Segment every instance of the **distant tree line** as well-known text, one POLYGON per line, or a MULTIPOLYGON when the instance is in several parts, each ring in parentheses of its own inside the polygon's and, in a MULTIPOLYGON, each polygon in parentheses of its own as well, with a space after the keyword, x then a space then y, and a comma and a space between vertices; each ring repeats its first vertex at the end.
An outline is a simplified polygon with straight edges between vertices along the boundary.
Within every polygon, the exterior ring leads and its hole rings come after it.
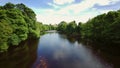
POLYGON ((98 41, 104 43, 115 43, 120 44, 120 10, 116 11, 110 11, 107 13, 102 14, 95 17, 89 20, 85 23, 78 23, 78 25, 74 22, 76 21, 69 22, 71 23, 65 23, 67 22, 63 21, 62 22, 58 24, 58 26, 57 30, 61 32, 63 32, 67 34, 74 35, 79 35, 79 37, 82 37, 80 38, 85 39, 98 42, 98 41))
POLYGON ((9 46, 18 45, 20 42, 25 40, 29 38, 38 38, 40 37, 40 33, 41 31, 54 29, 55 28, 51 25, 43 25, 43 24, 36 21, 36 14, 33 12, 34 11, 23 4, 21 3, 22 4, 17 4, 7 3, 3 6, 0 6, 0 51, 4 51, 8 49, 9 46))

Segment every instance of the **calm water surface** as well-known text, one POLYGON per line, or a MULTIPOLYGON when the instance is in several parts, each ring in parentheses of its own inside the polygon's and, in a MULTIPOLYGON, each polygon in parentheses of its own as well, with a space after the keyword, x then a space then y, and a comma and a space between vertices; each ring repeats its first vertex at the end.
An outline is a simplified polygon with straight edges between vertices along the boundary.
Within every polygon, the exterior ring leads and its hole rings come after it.
MULTIPOLYGON (((42 35, 39 40, 29 40, 21 44, 19 47, 11 48, 10 49, 8 52, 4 53, 0 53, 0 68, 113 68, 114 64, 112 64, 107 61, 97 53, 99 53, 99 51, 96 51, 89 46, 86 46, 86 45, 74 40, 75 39, 68 39, 65 35, 57 33, 58 32, 49 32, 49 33, 42 35)), ((119 64, 119 62, 116 63, 119 64)))
POLYGON ((113 68, 103 61, 92 52, 90 48, 87 47, 81 43, 79 43, 76 41, 72 42, 67 39, 65 35, 62 35, 58 33, 49 33, 47 34, 46 34, 42 36, 41 37, 39 41, 37 52, 37 59, 33 66, 33 68, 39 67, 38 68, 44 67, 49 68, 113 68))

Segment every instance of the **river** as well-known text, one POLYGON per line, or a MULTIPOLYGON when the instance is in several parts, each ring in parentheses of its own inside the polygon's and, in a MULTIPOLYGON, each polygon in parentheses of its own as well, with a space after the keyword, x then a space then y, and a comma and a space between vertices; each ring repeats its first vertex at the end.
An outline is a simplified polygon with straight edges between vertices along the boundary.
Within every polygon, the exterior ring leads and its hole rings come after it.
POLYGON ((115 66, 114 65, 116 64, 117 66, 116 68, 119 66, 119 61, 115 63, 115 64, 113 62, 113 64, 106 60, 105 55, 103 56, 99 50, 98 51, 87 45, 83 44, 83 43, 78 41, 74 39, 68 39, 66 35, 62 34, 60 34, 57 32, 51 32, 51 31, 41 36, 40 39, 36 40, 27 40, 27 41, 20 44, 21 45, 13 48, 10 48, 8 52, 2 53, 0 53, 0 68, 115 68, 115 66))

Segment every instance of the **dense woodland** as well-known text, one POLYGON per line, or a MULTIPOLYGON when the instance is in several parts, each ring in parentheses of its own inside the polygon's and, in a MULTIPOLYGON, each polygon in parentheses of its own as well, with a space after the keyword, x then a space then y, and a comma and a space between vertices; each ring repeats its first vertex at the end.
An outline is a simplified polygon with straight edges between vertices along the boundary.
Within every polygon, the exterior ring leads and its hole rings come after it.
POLYGON ((36 21, 36 14, 33 12, 34 11, 23 4, 21 3, 22 4, 17 4, 7 3, 3 6, 0 6, 0 51, 5 51, 11 46, 17 45, 21 42, 29 38, 39 38, 42 31, 54 29, 55 28, 51 25, 44 25, 41 23, 36 21))
POLYGON ((62 21, 62 22, 58 24, 58 28, 57 30, 65 33, 69 35, 69 34, 73 36, 75 35, 81 38, 82 39, 84 39, 90 41, 103 43, 107 43, 120 44, 120 10, 116 11, 110 11, 107 13, 102 14, 95 17, 91 19, 85 23, 81 23, 81 22, 77 25, 75 21, 73 21, 69 23, 68 23, 64 21, 62 21))
POLYGON ((40 37, 41 32, 48 30, 56 29, 61 32, 70 35, 80 37, 82 39, 84 39, 97 42, 98 41, 104 43, 108 43, 108 42, 120 44, 120 29, 119 31, 120 25, 120 10, 116 11, 110 11, 110 12, 99 15, 89 20, 85 23, 79 22, 77 25, 75 21, 68 23, 64 21, 63 21, 57 25, 59 26, 56 28, 52 25, 45 25, 41 23, 36 21, 36 14, 33 12, 34 11, 23 4, 16 4, 8 3, 3 6, 0 6, 0 51, 6 51, 10 46, 19 45, 19 43, 29 38, 31 38, 35 39, 40 37))

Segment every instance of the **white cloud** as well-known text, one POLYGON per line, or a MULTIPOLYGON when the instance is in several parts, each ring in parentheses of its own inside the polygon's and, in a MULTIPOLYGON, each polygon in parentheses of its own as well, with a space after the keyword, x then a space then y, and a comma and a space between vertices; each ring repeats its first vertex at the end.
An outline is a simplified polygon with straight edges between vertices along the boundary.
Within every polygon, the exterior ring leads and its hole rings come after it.
POLYGON ((51 3, 48 3, 48 5, 54 7, 55 9, 60 7, 56 5, 51 3))
POLYGON ((54 3, 59 5, 63 5, 64 4, 69 3, 69 4, 75 1, 76 0, 53 0, 54 3))
POLYGON ((110 11, 114 11, 112 10, 99 10, 100 13, 108 13, 110 11))
POLYGON ((82 2, 77 4, 73 4, 64 8, 63 8, 60 10, 63 14, 63 12, 69 12, 67 11, 71 10, 75 13, 77 14, 81 12, 82 11, 84 11, 91 8, 96 4, 103 6, 113 4, 119 1, 120 0, 83 0, 82 2))
POLYGON ((90 0, 95 3, 93 4, 97 4, 103 6, 113 4, 119 1, 120 0, 90 0))
POLYGON ((44 15, 38 14, 37 16, 37 20, 44 23, 45 24, 49 24, 47 23, 52 24, 57 24, 61 22, 62 21, 70 22, 75 20, 78 24, 78 22, 83 22, 83 23, 87 21, 89 18, 93 18, 95 15, 91 13, 87 13, 89 14, 75 16, 69 15, 70 16, 57 15, 50 14, 48 15, 44 15))
POLYGON ((97 5, 103 6, 113 4, 119 1, 120 0, 83 0, 79 3, 75 4, 71 4, 68 6, 61 7, 60 5, 67 3, 71 3, 75 1, 73 0, 53 0, 55 4, 52 3, 48 3, 48 5, 55 7, 51 9, 42 9, 38 10, 41 12, 39 13, 37 13, 37 20, 46 24, 50 24, 61 23, 59 22, 64 21, 69 22, 75 20, 77 22, 85 22, 89 20, 89 19, 94 17, 98 15, 99 14, 106 13, 111 10, 109 10, 105 9, 107 10, 101 10, 96 8, 92 8, 95 6, 93 5, 99 4, 97 5), (59 8, 57 11, 56 8, 59 8))

